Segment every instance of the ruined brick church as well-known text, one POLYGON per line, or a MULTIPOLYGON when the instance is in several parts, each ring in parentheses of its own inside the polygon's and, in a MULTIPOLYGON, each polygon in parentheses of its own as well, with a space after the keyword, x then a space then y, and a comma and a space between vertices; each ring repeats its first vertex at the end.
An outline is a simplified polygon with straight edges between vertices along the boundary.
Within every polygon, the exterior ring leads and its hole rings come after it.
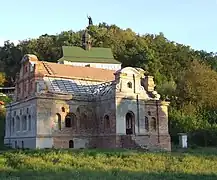
POLYGON ((155 85, 152 76, 145 76, 145 71, 140 68, 135 68, 129 67, 121 68, 121 63, 114 59, 111 49, 91 47, 91 39, 87 28, 84 32, 82 40, 82 47, 66 46, 62 47, 63 53, 63 57, 56 63, 41 61, 34 55, 26 54, 21 61, 21 68, 16 80, 15 94, 14 101, 10 104, 6 106, 6 113, 5 134, 4 143, 14 148, 103 148, 155 148, 171 150, 170 137, 168 131, 168 107, 169 103, 160 100, 160 96, 154 89, 155 85))

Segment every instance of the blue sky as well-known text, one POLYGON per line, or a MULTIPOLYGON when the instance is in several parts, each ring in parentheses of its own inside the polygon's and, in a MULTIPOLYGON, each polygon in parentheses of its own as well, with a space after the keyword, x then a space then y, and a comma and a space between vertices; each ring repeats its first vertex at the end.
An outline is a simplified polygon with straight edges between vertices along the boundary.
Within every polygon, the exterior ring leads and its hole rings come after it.
POLYGON ((1 19, 0 34, 0 45, 6 40, 16 41, 31 38, 35 38, 43 34, 55 34, 65 30, 79 30, 85 28, 88 22, 86 17, 88 13, 92 17, 94 25, 100 22, 105 22, 109 24, 115 24, 122 28, 130 28, 136 32, 141 34, 148 33, 156 33, 163 32, 168 39, 191 46, 193 48, 217 52, 217 0, 108 0, 81 0, 79 1, 73 0, 0 0, 0 15, 1 19))

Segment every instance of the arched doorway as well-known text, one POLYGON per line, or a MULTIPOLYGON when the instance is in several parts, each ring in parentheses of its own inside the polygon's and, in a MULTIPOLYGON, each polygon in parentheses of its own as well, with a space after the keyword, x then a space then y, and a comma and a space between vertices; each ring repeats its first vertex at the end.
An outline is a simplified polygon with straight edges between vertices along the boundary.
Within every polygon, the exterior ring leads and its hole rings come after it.
POLYGON ((127 135, 134 134, 135 130, 134 131, 135 121, 135 117, 133 112, 129 112, 127 113, 125 119, 126 117, 126 133, 127 135))
POLYGON ((74 144, 73 140, 70 140, 69 143, 69 148, 74 148, 74 144))

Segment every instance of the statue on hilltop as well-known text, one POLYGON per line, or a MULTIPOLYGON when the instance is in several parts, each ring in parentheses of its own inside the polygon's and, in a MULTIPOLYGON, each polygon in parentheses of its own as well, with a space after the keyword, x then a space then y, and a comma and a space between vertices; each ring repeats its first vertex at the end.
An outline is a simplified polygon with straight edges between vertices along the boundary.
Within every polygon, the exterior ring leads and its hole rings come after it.
POLYGON ((88 27, 94 24, 93 23, 93 22, 91 17, 89 16, 87 16, 89 22, 89 26, 88 27))

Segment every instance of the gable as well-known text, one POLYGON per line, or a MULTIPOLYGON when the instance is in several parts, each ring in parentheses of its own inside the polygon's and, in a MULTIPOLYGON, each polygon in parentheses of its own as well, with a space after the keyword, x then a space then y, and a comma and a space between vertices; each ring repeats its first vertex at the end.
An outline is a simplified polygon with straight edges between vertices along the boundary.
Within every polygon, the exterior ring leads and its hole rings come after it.
POLYGON ((123 68, 115 72, 116 75, 122 74, 126 74, 127 76, 132 75, 130 76, 135 75, 143 75, 141 74, 145 71, 141 69, 137 69, 132 67, 126 67, 124 68, 123 68))

